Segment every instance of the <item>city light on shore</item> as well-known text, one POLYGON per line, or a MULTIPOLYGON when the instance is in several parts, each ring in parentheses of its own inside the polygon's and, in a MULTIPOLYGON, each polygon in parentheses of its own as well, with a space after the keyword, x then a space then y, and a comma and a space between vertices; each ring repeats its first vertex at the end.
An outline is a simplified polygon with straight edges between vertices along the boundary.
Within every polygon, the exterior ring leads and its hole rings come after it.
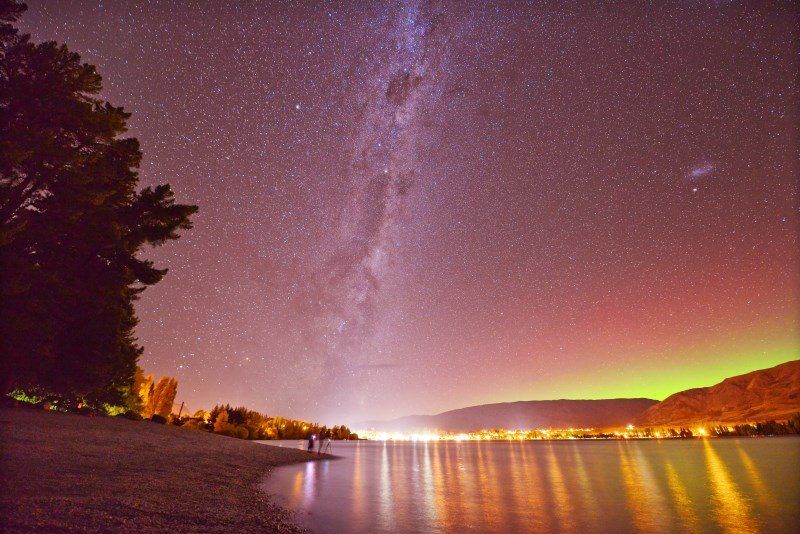
MULTIPOLYGON (((413 442, 424 441, 504 441, 527 440, 604 439, 665 439, 710 436, 709 431, 703 427, 674 429, 667 429, 637 428, 633 425, 628 425, 623 429, 615 429, 603 430, 588 428, 544 429, 512 430, 504 429, 496 429, 457 433, 432 429, 416 432, 396 432, 378 431, 374 429, 361 429, 354 431, 362 439, 377 441, 409 441, 413 442)), ((731 429, 723 426, 717 428, 731 429)))

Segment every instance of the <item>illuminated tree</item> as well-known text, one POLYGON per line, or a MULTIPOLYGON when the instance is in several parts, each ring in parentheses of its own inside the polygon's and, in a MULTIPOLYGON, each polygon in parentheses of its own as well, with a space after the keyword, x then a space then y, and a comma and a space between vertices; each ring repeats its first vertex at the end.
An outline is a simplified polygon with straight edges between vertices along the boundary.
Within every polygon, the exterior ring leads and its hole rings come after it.
POLYGON ((214 423, 214 432, 222 432, 225 428, 228 423, 228 412, 225 410, 221 410, 217 415, 216 419, 214 423))
POLYGON ((165 418, 171 413, 174 402, 177 392, 177 380, 171 377, 163 376, 154 387, 145 413, 145 417, 152 417, 152 415, 157 414, 165 418))
POLYGON ((143 415, 149 407, 153 392, 153 375, 144 375, 144 370, 137 366, 134 376, 133 388, 131 393, 128 397, 128 406, 130 410, 143 415))

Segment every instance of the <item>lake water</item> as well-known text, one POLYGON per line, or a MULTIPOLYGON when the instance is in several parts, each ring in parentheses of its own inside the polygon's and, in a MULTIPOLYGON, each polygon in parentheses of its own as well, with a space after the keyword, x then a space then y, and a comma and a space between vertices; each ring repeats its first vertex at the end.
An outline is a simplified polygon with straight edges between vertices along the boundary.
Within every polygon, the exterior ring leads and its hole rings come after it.
MULTIPOLYGON (((296 522, 316 532, 448 532, 464 530, 495 532, 599 531, 610 532, 800 532, 800 437, 766 438, 624 441, 422 442, 334 442, 332 453, 342 458, 278 468, 264 481, 263 488, 278 504, 297 512, 296 522)), ((294 441, 280 445, 303 448, 305 443, 294 441)))

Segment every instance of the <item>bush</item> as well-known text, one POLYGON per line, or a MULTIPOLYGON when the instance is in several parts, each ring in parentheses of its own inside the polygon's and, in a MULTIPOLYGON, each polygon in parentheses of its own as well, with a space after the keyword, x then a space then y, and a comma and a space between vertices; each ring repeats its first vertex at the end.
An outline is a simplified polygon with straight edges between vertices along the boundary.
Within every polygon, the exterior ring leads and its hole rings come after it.
POLYGON ((184 423, 183 422, 182 428, 194 430, 201 430, 206 431, 207 429, 205 422, 201 419, 191 418, 184 423))
POLYGON ((118 416, 123 414, 128 411, 124 406, 114 405, 103 403, 101 406, 106 415, 113 416, 118 416))
POLYGON ((160 424, 165 424, 167 423, 167 419, 162 416, 158 414, 154 414, 150 419, 150 421, 160 424))
POLYGON ((213 432, 222 435, 232 437, 236 437, 235 426, 229 423, 225 422, 219 422, 215 423, 213 432))
POLYGON ((241 439, 248 439, 249 435, 249 432, 247 428, 243 426, 238 426, 235 428, 234 435, 235 437, 241 439))
POLYGON ((140 421, 144 418, 143 417, 134 411, 129 410, 127 411, 119 414, 114 417, 118 417, 125 418, 127 419, 136 421, 140 421))
POLYGON ((43 396, 32 393, 27 393, 24 391, 19 389, 15 389, 7 395, 9 397, 20 403, 43 406, 44 401, 43 396))
POLYGON ((99 414, 98 410, 86 405, 81 405, 83 406, 75 407, 72 411, 81 415, 90 416, 97 415, 99 414))
POLYGON ((264 439, 263 432, 259 428, 255 428, 249 425, 242 425, 242 428, 246 429, 248 433, 248 437, 245 439, 256 440, 264 439))

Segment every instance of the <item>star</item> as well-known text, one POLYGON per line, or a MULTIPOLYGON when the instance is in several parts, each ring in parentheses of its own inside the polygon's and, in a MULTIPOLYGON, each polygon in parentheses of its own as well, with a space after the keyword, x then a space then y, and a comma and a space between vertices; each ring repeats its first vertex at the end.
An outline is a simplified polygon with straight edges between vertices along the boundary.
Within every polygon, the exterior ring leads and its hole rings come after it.
POLYGON ((790 125, 798 124, 795 8, 791 2, 762 2, 751 9, 698 9, 680 3, 608 17, 591 5, 578 11, 558 3, 476 3, 466 10, 457 2, 300 2, 295 6, 202 2, 203 16, 187 17, 171 2, 77 0, 69 2, 32 2, 19 24, 34 42, 66 42, 103 76, 103 98, 131 113, 129 126, 142 145, 141 186, 170 182, 178 202, 200 205, 193 229, 181 233, 181 239, 141 254, 168 272, 162 282, 143 292, 136 305, 142 368, 178 377, 180 401, 209 409, 217 402, 237 402, 264 413, 335 423, 441 411, 475 404, 545 398, 590 398, 605 395, 659 397, 687 387, 676 368, 769 366, 780 354, 797 356, 800 249, 796 148, 790 125))

